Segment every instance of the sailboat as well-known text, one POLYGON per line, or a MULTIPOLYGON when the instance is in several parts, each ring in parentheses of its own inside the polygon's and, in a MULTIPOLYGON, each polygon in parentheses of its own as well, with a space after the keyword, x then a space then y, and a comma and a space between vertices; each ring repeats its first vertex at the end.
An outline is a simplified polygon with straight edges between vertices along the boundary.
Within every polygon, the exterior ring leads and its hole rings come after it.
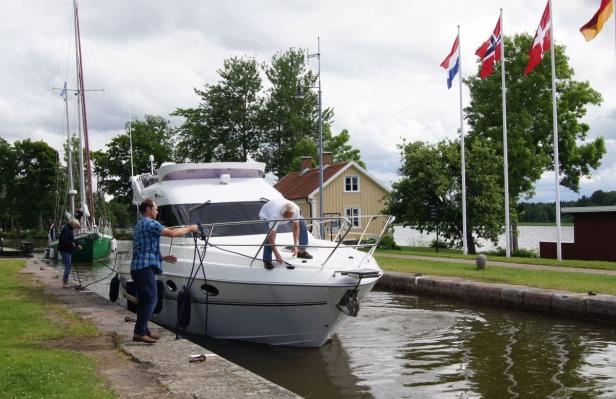
MULTIPOLYGON (((66 81, 61 93, 64 97, 68 140, 68 170, 70 209, 71 218, 75 215, 75 196, 77 192, 74 188, 74 182, 72 166, 72 152, 68 113, 68 91, 75 91, 77 95, 78 108, 79 144, 80 202, 81 206, 79 213, 83 215, 81 219, 81 228, 75 232, 75 242, 82 248, 75 248, 72 253, 73 262, 91 262, 102 259, 108 258, 116 246, 111 227, 103 218, 95 219, 95 208, 92 184, 92 174, 89 144, 84 82, 83 75, 83 67, 81 49, 77 1, 73 0, 76 53, 77 89, 73 90, 67 89, 66 81), (87 171, 87 177, 84 172, 84 164, 87 171)), ((55 258, 57 258, 57 252, 58 240, 49 243, 55 258)))

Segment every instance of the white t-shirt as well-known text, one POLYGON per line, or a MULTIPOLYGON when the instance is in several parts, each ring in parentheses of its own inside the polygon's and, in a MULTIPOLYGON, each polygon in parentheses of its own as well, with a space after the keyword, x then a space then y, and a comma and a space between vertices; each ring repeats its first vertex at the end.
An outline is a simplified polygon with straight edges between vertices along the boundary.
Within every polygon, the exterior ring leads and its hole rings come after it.
MULTIPOLYGON (((283 214, 288 203, 292 204, 293 211, 293 215, 286 221, 282 221, 277 223, 275 230, 277 230, 278 226, 285 224, 295 219, 300 218, 300 210, 298 206, 294 203, 283 198, 281 199, 277 199, 271 200, 264 204, 259 213, 259 218, 262 220, 275 220, 284 219, 283 214)), ((275 222, 271 222, 269 225, 269 229, 273 226, 275 222)))

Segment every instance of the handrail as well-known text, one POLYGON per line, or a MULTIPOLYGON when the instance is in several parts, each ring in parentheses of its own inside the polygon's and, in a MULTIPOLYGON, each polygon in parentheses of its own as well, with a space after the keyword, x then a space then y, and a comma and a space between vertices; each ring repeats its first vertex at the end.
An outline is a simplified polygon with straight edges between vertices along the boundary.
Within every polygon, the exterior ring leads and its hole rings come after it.
MULTIPOLYGON (((372 256, 378 245, 389 227, 393 224, 395 217, 388 215, 366 215, 352 218, 370 218, 362 232, 357 244, 344 244, 348 248, 370 248, 366 255, 357 266, 360 267, 368 257, 372 256), (370 226, 376 219, 387 218, 375 242, 371 244, 361 244, 370 226)), ((339 227, 333 242, 337 242, 334 246, 312 245, 307 245, 306 248, 326 248, 331 250, 321 265, 321 270, 323 270, 333 255, 338 249, 352 229, 352 223, 349 218, 341 216, 335 216, 331 217, 323 217, 307 218, 303 220, 313 222, 309 224, 318 227, 321 231, 323 223, 339 221, 339 227)), ((239 225, 273 223, 265 235, 265 239, 259 244, 256 252, 251 257, 250 267, 252 268, 254 262, 265 246, 267 238, 275 228, 283 222, 291 222, 299 219, 269 219, 267 220, 251 220, 228 222, 206 223, 202 224, 206 233, 206 238, 208 245, 214 245, 209 242, 216 227, 227 226, 235 226, 239 225)), ((253 247, 258 245, 256 244, 228 243, 220 245, 226 247, 253 247)), ((169 250, 170 252, 173 245, 172 239, 169 250)), ((175 228, 180 226, 170 227, 175 228)))

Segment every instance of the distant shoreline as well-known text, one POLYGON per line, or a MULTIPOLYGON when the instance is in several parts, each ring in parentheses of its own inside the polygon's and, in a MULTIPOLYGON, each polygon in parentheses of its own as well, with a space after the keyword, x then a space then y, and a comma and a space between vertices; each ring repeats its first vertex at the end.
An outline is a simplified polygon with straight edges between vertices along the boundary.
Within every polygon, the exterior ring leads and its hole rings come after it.
MULTIPOLYGON (((556 227, 556 223, 554 222, 521 222, 517 225, 520 226, 545 226, 549 227, 551 226, 556 227)), ((561 222, 561 226, 572 226, 575 224, 572 222, 561 222)))

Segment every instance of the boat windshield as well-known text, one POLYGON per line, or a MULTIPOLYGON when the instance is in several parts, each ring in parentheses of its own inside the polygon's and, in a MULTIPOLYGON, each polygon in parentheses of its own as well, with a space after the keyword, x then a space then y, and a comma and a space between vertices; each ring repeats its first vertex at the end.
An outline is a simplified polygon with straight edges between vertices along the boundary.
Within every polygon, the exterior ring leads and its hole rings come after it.
MULTIPOLYGON (((259 212, 264 203, 260 201, 246 202, 208 203, 196 209, 191 213, 188 211, 199 204, 191 204, 159 205, 159 211, 158 218, 161 223, 166 226, 173 226, 184 225, 198 222, 202 224, 223 223, 246 221, 256 220, 260 222, 231 225, 216 226, 212 232, 212 236, 234 236, 245 235, 266 234, 269 227, 268 223, 261 222, 259 218, 259 212)), ((279 226, 277 230, 278 233, 288 232, 292 231, 292 223, 286 223, 279 226)))

